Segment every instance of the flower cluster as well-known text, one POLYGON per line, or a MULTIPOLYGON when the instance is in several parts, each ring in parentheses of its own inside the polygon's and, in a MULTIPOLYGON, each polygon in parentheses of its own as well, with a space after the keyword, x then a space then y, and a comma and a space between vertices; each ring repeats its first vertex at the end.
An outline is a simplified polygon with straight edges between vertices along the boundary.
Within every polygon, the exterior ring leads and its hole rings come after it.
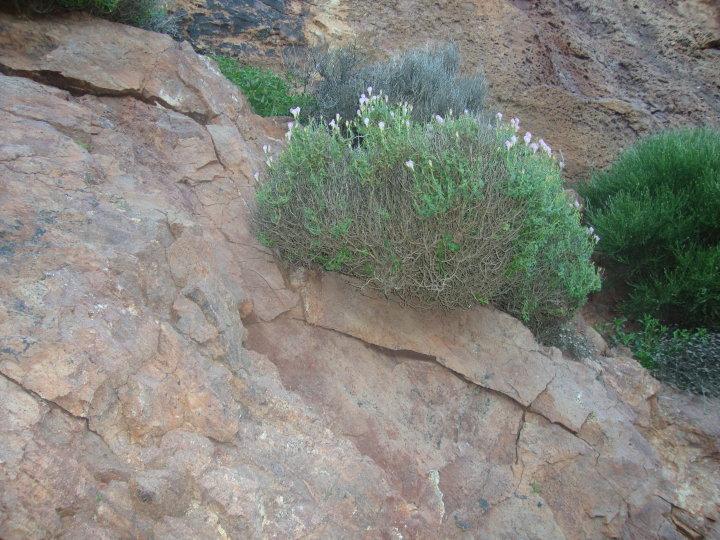
MULTIPOLYGON (((534 153, 536 153, 540 150, 544 151, 548 157, 552 157, 553 155, 551 147, 542 139, 539 139, 537 143, 532 141, 532 135, 530 132, 526 132, 523 138, 526 147, 527 147, 534 153)), ((508 151, 516 145, 518 141, 517 135, 513 135, 503 143, 508 151)), ((510 126, 515 133, 519 132, 520 126, 520 122, 519 118, 515 117, 509 121, 510 126)), ((502 122, 503 114, 499 112, 495 115, 499 123, 502 122)))
POLYGON ((596 234, 595 233, 595 228, 591 226, 586 227, 586 231, 591 238, 597 243, 600 241, 600 237, 596 234))

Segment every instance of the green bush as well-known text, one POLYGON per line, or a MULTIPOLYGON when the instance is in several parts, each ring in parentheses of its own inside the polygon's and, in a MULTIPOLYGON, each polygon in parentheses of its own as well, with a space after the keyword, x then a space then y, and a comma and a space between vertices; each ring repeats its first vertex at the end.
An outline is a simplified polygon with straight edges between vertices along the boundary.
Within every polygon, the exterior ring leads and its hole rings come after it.
POLYGON ((449 111, 460 113, 467 109, 472 112, 480 111, 483 107, 487 89, 484 76, 479 72, 466 76, 460 75, 460 52, 455 44, 446 44, 438 46, 416 49, 404 52, 387 60, 368 64, 366 56, 357 47, 347 47, 330 51, 319 56, 311 55, 313 68, 308 76, 315 79, 311 84, 312 92, 316 99, 315 116, 330 119, 337 113, 346 118, 353 117, 356 112, 359 94, 367 92, 368 87, 382 90, 393 103, 406 102, 413 106, 412 116, 415 120, 428 121, 436 114, 447 115, 449 111))
POLYGON ((83 11, 100 17, 150 30, 176 35, 177 31, 174 19, 167 14, 167 3, 163 0, 15 0, 15 6, 18 11, 30 14, 75 11, 83 11))
POLYGON ((366 283, 415 305, 436 305, 452 308, 491 303, 528 321, 567 316, 585 301, 587 293, 599 288, 599 277, 589 258, 594 244, 580 224, 578 211, 570 204, 562 188, 561 172, 548 147, 518 142, 511 125, 465 114, 418 124, 412 120, 410 106, 389 105, 386 100, 374 95, 361 105, 360 115, 349 121, 337 116, 328 127, 313 120, 306 127, 294 126, 288 146, 269 165, 267 178, 257 189, 256 225, 262 242, 277 249, 281 257, 295 263, 319 266, 365 279, 366 283))
POLYGON ((720 132, 706 127, 665 132, 646 138, 622 154, 610 168, 595 175, 588 184, 579 188, 587 203, 586 217, 601 238, 598 249, 602 261, 615 278, 626 282, 631 288, 623 307, 628 316, 639 317, 646 313, 666 322, 688 327, 706 326, 717 327, 720 320, 720 132))
POLYGON ((720 397, 720 333, 711 333, 704 329, 689 330, 677 328, 672 330, 653 317, 646 314, 640 321, 637 330, 626 330, 626 319, 618 319, 614 320, 614 329, 612 337, 615 344, 621 344, 630 348, 638 361, 659 379, 680 389, 707 396, 720 397))
POLYGON ((312 104, 312 98, 306 94, 294 92, 291 81, 275 73, 271 69, 249 66, 240 66, 235 59, 225 56, 215 56, 214 58, 223 74, 232 82, 237 85, 248 99, 255 113, 264 116, 290 115, 290 108, 299 106, 305 111, 312 104))

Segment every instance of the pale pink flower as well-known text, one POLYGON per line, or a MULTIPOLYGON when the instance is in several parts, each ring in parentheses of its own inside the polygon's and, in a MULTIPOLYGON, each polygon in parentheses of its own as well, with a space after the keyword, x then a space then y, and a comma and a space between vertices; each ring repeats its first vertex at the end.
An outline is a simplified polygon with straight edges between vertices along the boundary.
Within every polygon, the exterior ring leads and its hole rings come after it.
POLYGON ((539 147, 540 146, 536 143, 531 143, 529 146, 531 150, 535 153, 538 151, 539 147))
POLYGON ((440 124, 443 124, 444 122, 444 120, 442 116, 436 114, 435 116, 435 120, 440 124))
POLYGON ((293 114, 291 115, 297 119, 299 114, 301 110, 302 109, 298 106, 290 109, 290 113, 293 114))
POLYGON ((365 94, 364 93, 362 93, 359 99, 359 103, 361 107, 367 103, 368 103, 369 100, 365 94))
POLYGON ((524 136, 524 141, 526 145, 529 145, 532 139, 532 136, 530 132, 526 132, 526 133, 524 136))
POLYGON ((518 118, 516 117, 512 119, 511 119, 510 123, 513 128, 516 132, 519 130, 519 124, 520 122, 518 118))
POLYGON ((372 95, 373 88, 371 87, 373 86, 369 86, 367 89, 368 95, 372 95))
POLYGON ((499 122, 500 121, 501 121, 503 117, 502 113, 500 112, 499 111, 496 115, 496 116, 499 122))

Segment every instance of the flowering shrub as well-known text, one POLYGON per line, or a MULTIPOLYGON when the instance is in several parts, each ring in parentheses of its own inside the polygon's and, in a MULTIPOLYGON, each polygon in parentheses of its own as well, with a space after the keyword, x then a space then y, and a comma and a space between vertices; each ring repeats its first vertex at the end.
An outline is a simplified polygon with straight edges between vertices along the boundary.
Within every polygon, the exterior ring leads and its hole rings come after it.
POLYGON ((316 76, 311 90, 316 99, 315 116, 330 119, 338 112, 347 119, 355 115, 358 95, 371 85, 381 88, 392 102, 407 102, 413 106, 412 115, 415 120, 428 121, 437 114, 446 115, 450 110, 460 112, 466 109, 472 112, 480 111, 483 107, 487 89, 484 76, 479 72, 464 76, 460 75, 460 52, 455 44, 446 44, 438 46, 422 48, 406 51, 387 60, 368 64, 365 56, 358 48, 348 47, 330 51, 318 58, 312 57, 316 76))
POLYGON ((635 317, 649 314, 665 322, 687 327, 720 327, 720 132, 707 128, 664 132, 645 139, 622 154, 610 168, 595 175, 589 183, 579 188, 587 203, 587 216, 601 238, 597 249, 612 278, 630 285, 630 291, 624 309, 628 315, 635 317))
POLYGON ((317 265, 364 279, 368 284, 415 305, 438 305, 449 308, 491 303, 528 321, 567 316, 585 301, 586 295, 599 287, 599 278, 590 258, 594 243, 580 223, 578 210, 570 204, 562 188, 561 172, 549 146, 518 141, 516 133, 519 126, 466 114, 439 116, 424 124, 413 121, 411 105, 393 105, 368 87, 356 105, 357 113, 348 121, 338 115, 325 125, 312 120, 308 126, 291 125, 288 144, 275 161, 269 159, 268 176, 257 188, 256 223, 261 242, 278 250, 281 257, 296 264, 317 265))

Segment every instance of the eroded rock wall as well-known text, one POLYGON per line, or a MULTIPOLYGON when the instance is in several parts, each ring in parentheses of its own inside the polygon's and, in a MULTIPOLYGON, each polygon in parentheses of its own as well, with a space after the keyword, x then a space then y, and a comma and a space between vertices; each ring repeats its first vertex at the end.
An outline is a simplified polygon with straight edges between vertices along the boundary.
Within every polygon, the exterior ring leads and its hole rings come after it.
POLYGON ((585 176, 590 168, 604 166, 638 136, 661 128, 720 122, 720 7, 715 0, 661 1, 529 0, 477 0, 454 2, 395 0, 385 2, 346 0, 247 2, 216 0, 207 3, 179 0, 185 34, 199 50, 222 52, 257 62, 277 64, 283 47, 324 42, 333 45, 356 42, 378 57, 431 41, 454 40, 459 45, 468 69, 483 65, 490 85, 491 107, 521 118, 522 127, 540 136, 563 153, 571 182, 585 176))
POLYGON ((579 364, 541 346, 517 320, 488 308, 459 314, 418 313, 381 299, 336 275, 287 274, 251 235, 248 210, 263 143, 279 148, 283 130, 251 113, 245 100, 202 56, 164 36, 85 17, 30 22, 0 15, 0 330, 0 538, 300 538, 452 538, 680 538, 683 533, 716 537, 720 496, 717 409, 666 392, 630 359, 599 356, 579 364))

